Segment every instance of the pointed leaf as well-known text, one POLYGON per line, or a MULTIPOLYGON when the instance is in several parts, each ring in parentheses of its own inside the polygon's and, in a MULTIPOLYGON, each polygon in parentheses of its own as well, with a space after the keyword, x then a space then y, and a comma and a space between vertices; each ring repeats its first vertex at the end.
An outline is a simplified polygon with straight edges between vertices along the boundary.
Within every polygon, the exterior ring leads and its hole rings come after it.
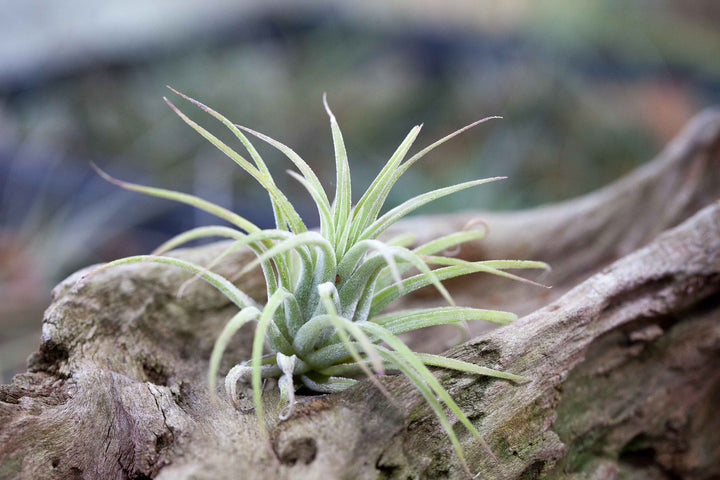
POLYGON ((208 371, 208 384, 212 401, 215 401, 216 395, 217 371, 224 351, 231 337, 241 328, 250 321, 255 320, 259 317, 260 311, 256 308, 250 307, 242 310, 232 317, 225 326, 216 340, 211 354, 208 371))
POLYGON ((182 245, 191 241, 203 238, 214 237, 220 237, 238 239, 246 237, 246 234, 232 228, 221 226, 205 226, 191 229, 171 238, 162 244, 153 251, 151 255, 161 255, 182 245))
POLYGON ((483 230, 470 230, 466 231, 458 232, 443 236, 428 242, 413 250, 419 255, 431 255, 436 253, 468 242, 480 240, 484 238, 487 232, 483 230))
POLYGON ((295 152, 292 149, 278 141, 268 136, 246 127, 240 125, 236 125, 241 129, 255 136, 268 143, 285 154, 300 171, 307 180, 321 195, 324 201, 328 205, 330 205, 326 193, 314 172, 306 162, 295 152))
MULTIPOLYGON (((346 225, 350 214, 351 200, 351 183, 348 159, 341 131, 336 119, 329 106, 327 100, 327 95, 323 93, 323 103, 326 111, 330 119, 334 148, 336 169, 336 191, 332 208, 333 212, 336 230, 341 230, 344 225, 346 225)), ((340 245, 338 249, 342 251, 343 247, 340 245)))
POLYGON ((277 188, 268 172, 262 171, 251 164, 243 157, 212 134, 192 120, 188 117, 166 98, 164 98, 165 101, 176 114, 188 125, 199 133, 207 140, 231 159, 259 182, 264 189, 270 194, 281 210, 294 232, 299 233, 307 231, 307 229, 292 205, 281 191, 277 188))
POLYGON ((204 271, 204 268, 196 264, 175 258, 169 257, 145 255, 128 257, 110 262, 96 268, 82 276, 78 283, 99 271, 118 265, 140 262, 149 262, 173 265, 183 269, 192 273, 201 273, 203 279, 215 287, 236 305, 241 308, 251 307, 260 308, 257 303, 225 278, 212 272, 204 271))
MULTIPOLYGON (((172 91, 183 98, 189 101, 224 124, 243 144, 250 154, 257 168, 267 179, 270 184, 275 185, 274 181, 270 172, 266 165, 257 151, 247 138, 232 122, 222 115, 204 104, 180 92, 169 86, 166 86, 172 91)), ((272 205, 277 228, 285 230, 285 215, 282 211, 282 206, 277 202, 271 193, 270 198, 272 205)))
MULTIPOLYGON (((455 415, 460 422, 481 442, 486 450, 494 457, 491 451, 482 437, 474 426, 461 410, 446 390, 440 384, 415 353, 410 350, 401 340, 389 332, 381 326, 370 322, 361 323, 361 328, 365 330, 369 333, 380 338, 386 343, 404 360, 408 363, 427 384, 440 399, 455 415)), ((462 449, 457 452, 462 457, 462 449)))
POLYGON ((501 324, 509 323, 517 319, 517 315, 508 312, 462 307, 440 307, 427 309, 400 311, 374 317, 369 321, 383 326, 394 335, 430 326, 480 320, 501 324))
POLYGON ((351 239, 356 239, 359 234, 376 219, 390 190, 395 182, 392 179, 393 174, 400 164, 411 147, 422 127, 423 126, 419 125, 414 127, 409 133, 374 180, 358 202, 353 213, 353 228, 351 234, 351 239))
MULTIPOLYGON (((374 345, 363 331, 354 323, 338 315, 331 293, 338 294, 333 284, 328 282, 319 286, 318 289, 330 321, 344 345, 352 355, 356 362, 363 362, 361 358, 349 340, 346 330, 357 340, 370 360, 376 372, 380 375, 384 375, 384 367, 374 345)), ((372 372, 367 371, 368 377, 373 378, 372 372)))
POLYGON ((291 237, 277 244, 265 252, 252 262, 248 263, 239 273, 245 273, 253 268, 263 261, 270 259, 289 251, 305 246, 310 245, 320 247, 328 257, 332 257, 333 262, 324 268, 328 271, 324 272, 327 277, 334 277, 335 266, 334 263, 334 251, 332 247, 326 239, 316 232, 306 232, 301 234, 291 237))
POLYGON ((304 177, 293 171, 288 170, 287 173, 301 184, 310 194, 317 207, 320 221, 321 235, 327 239, 331 244, 335 245, 335 228, 330 208, 320 192, 304 177))
POLYGON ((248 232, 255 232, 261 230, 257 226, 240 216, 231 211, 195 196, 175 191, 152 187, 148 187, 118 180, 103 171, 91 162, 91 167, 103 178, 108 181, 125 189, 138 192, 157 197, 173 200, 190 205, 214 215, 227 221, 248 232))
POLYGON ((423 353, 416 353, 416 355, 424 364, 434 366, 470 373, 504 379, 511 380, 515 382, 528 382, 528 378, 484 367, 467 362, 442 356, 423 353))
POLYGON ((264 425, 263 412, 263 408, 261 396, 261 360, 264 343, 268 327, 276 310, 281 304, 286 296, 291 294, 282 288, 276 291, 269 299, 260 316, 253 339, 251 363, 252 365, 252 385, 255 410, 258 421, 258 425, 262 439, 268 439, 268 435, 264 425))
POLYGON ((353 379, 334 376, 326 376, 322 375, 309 373, 300 377, 303 384, 307 387, 316 392, 329 394, 343 391, 359 382, 353 379))
POLYGON ((374 238, 401 218, 416 209, 428 203, 440 198, 465 189, 486 183, 506 178, 507 177, 496 177, 466 182, 439 189, 419 195, 411 199, 392 209, 370 225, 366 230, 361 233, 359 239, 374 238))

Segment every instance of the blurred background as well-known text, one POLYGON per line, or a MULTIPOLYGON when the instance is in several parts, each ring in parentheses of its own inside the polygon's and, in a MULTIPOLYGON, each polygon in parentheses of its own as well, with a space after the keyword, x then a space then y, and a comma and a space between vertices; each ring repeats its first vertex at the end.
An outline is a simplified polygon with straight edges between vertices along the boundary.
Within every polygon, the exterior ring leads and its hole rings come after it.
MULTIPOLYGON (((242 0, 185 0, 181 2, 127 0, 81 1, 0 0, 0 370, 3 384, 24 367, 26 357, 37 348, 42 317, 54 285, 79 267, 119 257, 147 252, 172 235, 198 225, 215 223, 212 218, 174 203, 125 192, 99 178, 88 165, 91 161, 121 179, 190 192, 235 210, 263 227, 271 224, 270 207, 263 191, 227 159, 180 121, 163 102, 167 83, 220 111, 234 121, 269 134, 298 151, 328 185, 334 181, 331 137, 321 98, 325 92, 345 134, 356 193, 366 186, 414 124, 425 122, 415 151, 457 128, 490 114, 504 117, 476 128, 438 149, 405 176, 389 198, 390 206, 426 190, 473 178, 506 174, 508 180, 451 197, 426 208, 423 213, 470 209, 517 209, 570 198, 598 188, 651 158, 702 108, 720 103, 720 2, 709 0, 582 1, 562 0, 451 1, 397 0, 355 2, 242 0)), ((257 145, 281 185, 312 224, 316 221, 306 194, 285 174, 290 162, 258 141, 257 145)), ((199 123, 220 134, 223 129, 176 95, 172 100, 199 123)))

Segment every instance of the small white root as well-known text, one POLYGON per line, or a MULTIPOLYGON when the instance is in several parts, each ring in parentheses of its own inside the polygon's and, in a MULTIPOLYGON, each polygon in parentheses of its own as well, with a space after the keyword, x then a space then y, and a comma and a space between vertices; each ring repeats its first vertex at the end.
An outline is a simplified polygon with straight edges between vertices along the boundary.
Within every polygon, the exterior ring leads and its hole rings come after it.
POLYGON ((277 354, 277 363, 280 367, 283 373, 282 377, 279 379, 278 384, 281 394, 281 399, 287 400, 288 404, 285 408, 282 409, 279 415, 279 421, 286 421, 293 413, 295 401, 295 390, 293 376, 297 358, 295 355, 287 356, 279 352, 277 354))
POLYGON ((250 381, 252 374, 252 367, 247 365, 238 364, 229 371, 225 378, 225 389, 230 401, 235 408, 238 408, 238 404, 237 385, 238 381, 242 381, 246 383, 250 381))

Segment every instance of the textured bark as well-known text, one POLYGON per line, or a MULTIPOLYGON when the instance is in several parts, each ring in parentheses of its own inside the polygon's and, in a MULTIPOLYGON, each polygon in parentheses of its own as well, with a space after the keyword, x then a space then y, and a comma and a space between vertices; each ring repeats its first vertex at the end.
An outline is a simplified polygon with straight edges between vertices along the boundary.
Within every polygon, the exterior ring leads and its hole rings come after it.
MULTIPOLYGON (((720 112, 701 114, 659 158, 599 192, 555 206, 507 214, 468 213, 408 220, 396 228, 426 238, 455 230, 477 215, 492 228, 488 239, 461 252, 467 258, 532 258, 552 262, 554 271, 544 279, 553 290, 477 277, 451 283, 457 303, 532 312, 513 324, 484 333, 446 353, 452 356, 532 378, 522 385, 439 370, 435 372, 486 439, 497 458, 495 462, 459 424, 456 430, 472 467, 487 479, 586 478, 710 479, 720 475, 720 319, 720 112)), ((255 415, 236 412, 224 398, 212 405, 205 381, 208 359, 216 334, 234 310, 225 297, 197 281, 180 298, 175 294, 188 275, 166 266, 135 264, 103 271, 78 284, 79 272, 58 286, 45 316, 40 350, 30 359, 28 371, 0 389, 0 478, 54 479, 75 478, 249 478, 461 478, 465 475, 434 415, 408 381, 399 376, 381 379, 394 396, 391 402, 366 381, 336 396, 306 397, 289 421, 276 423, 277 390, 268 388, 264 397, 273 455, 258 434, 255 415)), ((220 371, 249 356, 251 327, 237 334, 220 371)), ((198 262, 208 261, 221 247, 217 245, 176 253, 198 262)), ((418 347, 433 350, 444 347, 443 335, 433 334, 411 339, 418 347)), ((248 275, 238 281, 251 294, 262 298, 263 287, 258 275, 248 275)), ((249 259, 242 251, 222 265, 221 273, 231 274, 249 259)), ((424 291, 405 302, 414 306, 436 302, 433 291, 424 291)))

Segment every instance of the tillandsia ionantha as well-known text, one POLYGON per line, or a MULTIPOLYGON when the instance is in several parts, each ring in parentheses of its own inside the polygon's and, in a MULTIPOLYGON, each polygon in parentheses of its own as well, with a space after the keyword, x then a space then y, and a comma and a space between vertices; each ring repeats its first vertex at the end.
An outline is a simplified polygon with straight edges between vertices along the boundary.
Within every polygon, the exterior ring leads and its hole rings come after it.
POLYGON ((113 261, 100 268, 133 262, 158 262, 186 269, 216 287, 240 309, 227 323, 215 343, 209 362, 208 384, 214 396, 220 359, 232 335, 248 322, 256 321, 251 358, 229 370, 225 378, 225 391, 237 409, 239 381, 252 383, 254 406, 262 436, 267 439, 261 396, 263 378, 277 378, 284 406, 279 415, 281 421, 292 416, 296 389, 301 385, 320 393, 340 392, 355 384, 363 373, 389 397, 378 376, 390 371, 402 373, 410 380, 431 407, 452 444, 467 474, 470 470, 446 409, 492 454, 475 427, 427 367, 431 366, 516 381, 526 380, 520 376, 437 355, 413 352, 397 335, 425 327, 444 324, 466 327, 466 322, 480 320, 504 324, 517 318, 513 313, 456 306, 441 280, 481 272, 529 282, 504 270, 548 267, 543 262, 515 260, 467 261, 440 255, 445 251, 484 237, 486 230, 470 228, 438 238, 413 249, 407 236, 386 240, 377 239, 393 223, 419 207, 444 196, 504 177, 473 180, 422 194, 380 214, 391 189, 401 175, 433 149, 462 132, 494 117, 483 118, 452 133, 405 159, 422 126, 414 126, 358 201, 353 206, 348 159, 339 125, 323 96, 323 102, 330 119, 336 166, 336 186, 332 203, 310 166, 291 148, 261 133, 233 123, 214 110, 171 88, 174 92, 217 119, 234 134, 250 155, 251 162, 188 117, 166 98, 167 104, 180 118, 252 176, 269 194, 275 221, 274 229, 261 229, 243 217, 194 195, 118 181, 95 167, 101 176, 123 188, 192 205, 230 223, 234 228, 223 226, 204 226, 187 231, 162 244, 152 255, 135 256, 113 261), (307 190, 319 211, 319 231, 309 230, 285 194, 276 185, 270 171, 245 133, 263 140, 283 153, 298 170, 287 172, 307 190), (240 247, 248 247, 257 257, 238 273, 261 267, 266 282, 267 300, 263 306, 211 269, 229 253, 240 247), (161 255, 185 243, 205 237, 223 237, 234 240, 225 251, 210 264, 204 266, 161 255), (450 306, 382 313, 384 308, 399 297, 432 284, 447 301, 450 306), (271 353, 264 356, 266 342, 271 353))

